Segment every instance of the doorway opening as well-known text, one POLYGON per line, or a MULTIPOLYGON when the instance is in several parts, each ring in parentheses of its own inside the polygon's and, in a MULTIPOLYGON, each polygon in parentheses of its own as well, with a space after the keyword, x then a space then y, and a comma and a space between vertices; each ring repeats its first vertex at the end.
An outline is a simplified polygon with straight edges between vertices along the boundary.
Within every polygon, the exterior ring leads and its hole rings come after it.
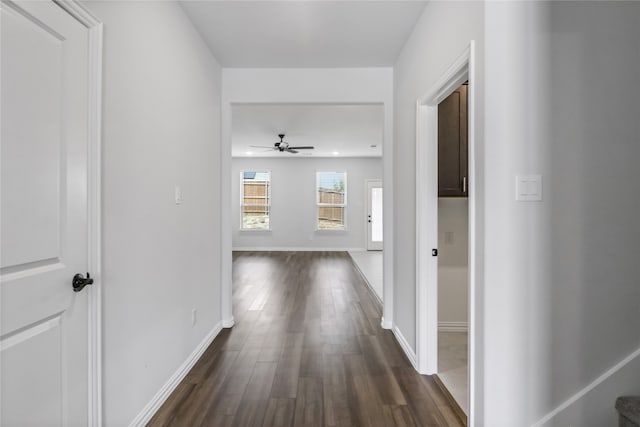
POLYGON ((349 252, 379 302, 383 301, 382 204, 384 123, 385 108, 382 103, 353 104, 337 103, 236 103, 231 106, 231 191, 232 247, 233 251, 349 252))
POLYGON ((438 104, 438 255, 437 259, 438 267, 438 372, 437 377, 440 385, 445 388, 464 414, 468 413, 468 334, 467 330, 468 296, 468 209, 467 190, 468 170, 467 95, 468 81, 457 88, 446 98, 438 104))
POLYGON ((469 46, 425 96, 417 101, 416 225, 417 230, 416 273, 417 296, 416 301, 416 359, 419 372, 425 374, 438 374, 442 386, 450 392, 452 399, 465 409, 469 425, 473 425, 475 396, 475 331, 474 327, 475 303, 475 234, 476 208, 474 118, 475 120, 474 41, 469 46), (457 388, 450 381, 452 376, 459 380, 457 388), (460 107, 466 104, 466 114, 460 107), (447 375, 446 371, 454 371, 454 375, 447 375))

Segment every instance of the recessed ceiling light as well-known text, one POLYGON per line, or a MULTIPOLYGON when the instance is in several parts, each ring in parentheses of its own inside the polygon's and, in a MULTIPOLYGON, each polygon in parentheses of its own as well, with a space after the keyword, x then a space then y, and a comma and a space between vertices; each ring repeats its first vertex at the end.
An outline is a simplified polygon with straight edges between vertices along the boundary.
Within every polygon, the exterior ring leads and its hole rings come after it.
POLYGON ((332 154, 335 156, 339 155, 340 153, 336 151, 335 150, 332 154))
POLYGON ((249 155, 253 155, 253 152, 251 151, 247 151, 246 154, 249 155))

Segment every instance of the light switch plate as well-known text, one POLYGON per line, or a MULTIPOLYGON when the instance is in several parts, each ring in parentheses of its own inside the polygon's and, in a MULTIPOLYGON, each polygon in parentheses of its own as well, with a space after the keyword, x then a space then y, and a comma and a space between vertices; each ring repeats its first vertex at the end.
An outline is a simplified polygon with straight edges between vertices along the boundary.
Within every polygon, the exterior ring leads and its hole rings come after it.
POLYGON ((516 192, 515 196, 517 201, 542 201, 542 175, 520 175, 516 177, 516 184, 515 186, 516 192))

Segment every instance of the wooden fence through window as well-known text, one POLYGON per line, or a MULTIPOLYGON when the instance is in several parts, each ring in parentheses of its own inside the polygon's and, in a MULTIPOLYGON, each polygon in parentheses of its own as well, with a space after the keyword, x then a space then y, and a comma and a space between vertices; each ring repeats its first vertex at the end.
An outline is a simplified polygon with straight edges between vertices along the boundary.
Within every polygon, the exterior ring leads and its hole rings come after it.
POLYGON ((270 181, 260 180, 245 181, 243 183, 243 213, 254 214, 267 215, 269 211, 270 199, 270 181))
MULTIPOLYGON (((269 212, 270 198, 270 181, 244 181, 243 204, 243 213, 254 215, 267 215, 269 212)), ((344 192, 339 190, 323 189, 318 189, 319 203, 324 204, 340 205, 344 203, 344 192)), ((334 207, 320 206, 318 213, 318 219, 326 221, 333 221, 342 223, 344 220, 344 207, 334 207)))
MULTIPOLYGON (((318 190, 318 202, 321 204, 332 204, 339 205, 344 203, 344 192, 340 190, 323 189, 322 188, 318 190)), ((319 209, 318 216, 319 220, 329 221, 343 223, 344 221, 344 207, 331 207, 321 206, 319 209)))

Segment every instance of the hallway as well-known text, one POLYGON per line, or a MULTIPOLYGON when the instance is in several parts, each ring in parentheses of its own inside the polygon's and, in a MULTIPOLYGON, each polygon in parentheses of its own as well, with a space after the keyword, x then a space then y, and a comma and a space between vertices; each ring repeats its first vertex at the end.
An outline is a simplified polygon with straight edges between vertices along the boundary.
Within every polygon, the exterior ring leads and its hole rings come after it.
POLYGON ((233 289, 235 326, 220 333, 195 366, 150 422, 149 426, 451 426, 462 425, 431 377, 418 375, 405 357, 391 332, 380 328, 380 308, 346 252, 235 252, 233 258, 233 289))

